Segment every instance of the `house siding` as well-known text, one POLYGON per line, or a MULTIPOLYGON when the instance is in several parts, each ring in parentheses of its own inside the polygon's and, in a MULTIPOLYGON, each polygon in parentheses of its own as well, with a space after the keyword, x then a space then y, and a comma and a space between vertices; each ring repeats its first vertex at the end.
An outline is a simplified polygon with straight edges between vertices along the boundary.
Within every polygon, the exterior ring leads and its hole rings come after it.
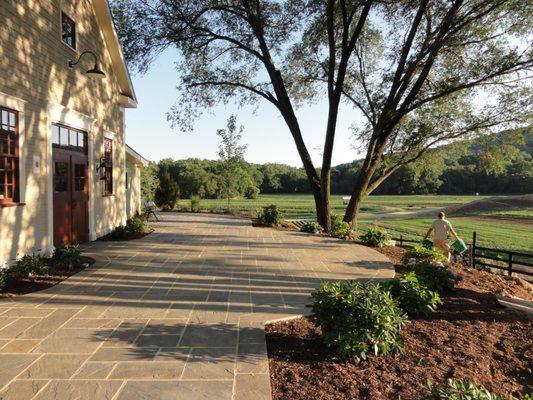
POLYGON ((56 122, 48 110, 59 105, 63 109, 92 122, 87 130, 89 139, 89 190, 90 196, 89 217, 92 239, 107 233, 114 227, 125 222, 125 159, 124 110, 119 103, 120 87, 114 75, 110 57, 95 17, 91 0, 24 0, 3 0, 0 10, 0 93, 24 103, 23 121, 24 128, 20 162, 26 174, 21 179, 23 205, 0 208, 0 263, 11 261, 22 254, 51 248, 53 241, 53 220, 50 215, 52 207, 51 178, 51 123, 56 122), (114 195, 104 197, 102 183, 95 174, 95 163, 103 154, 103 137, 113 135, 113 175, 114 195), (107 74, 106 80, 95 80, 85 75, 84 71, 91 67, 92 57, 85 57, 81 63, 72 69, 68 69, 68 60, 76 60, 79 54, 86 50, 93 51, 97 55, 101 69, 107 74), (62 10, 76 22, 77 38, 77 52, 70 48, 60 40, 60 18, 62 10), (41 162, 38 169, 33 164, 36 157, 41 162))
POLYGON ((126 166, 128 174, 128 178, 130 183, 129 189, 127 189, 126 197, 127 209, 127 218, 133 217, 137 213, 141 213, 141 181, 140 177, 141 171, 139 164, 136 160, 131 159, 130 157, 126 156, 126 166))

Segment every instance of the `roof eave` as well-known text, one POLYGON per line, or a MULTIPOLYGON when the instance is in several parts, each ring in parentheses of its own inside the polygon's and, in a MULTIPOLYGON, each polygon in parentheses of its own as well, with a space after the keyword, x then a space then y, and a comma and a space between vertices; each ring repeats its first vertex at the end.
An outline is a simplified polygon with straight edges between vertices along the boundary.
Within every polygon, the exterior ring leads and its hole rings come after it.
POLYGON ((108 1, 106 0, 92 0, 95 14, 109 51, 114 71, 120 87, 121 104, 124 103, 126 108, 135 108, 137 105, 137 100, 135 92, 118 37, 114 25, 108 1), (123 101, 122 97, 128 97, 129 101, 123 101))

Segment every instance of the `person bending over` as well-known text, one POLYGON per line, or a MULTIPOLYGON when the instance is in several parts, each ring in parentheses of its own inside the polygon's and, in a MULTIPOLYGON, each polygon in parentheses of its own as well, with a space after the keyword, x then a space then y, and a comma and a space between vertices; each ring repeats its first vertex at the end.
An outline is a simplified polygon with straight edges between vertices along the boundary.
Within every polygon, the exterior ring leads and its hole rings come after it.
POLYGON ((450 257, 451 255, 448 234, 451 233, 455 239, 459 240, 458 236, 451 224, 445 217, 445 212, 439 212, 438 217, 432 224, 427 233, 424 239, 427 239, 434 231, 434 238, 433 242, 434 246, 442 250, 448 262, 450 261, 450 257))

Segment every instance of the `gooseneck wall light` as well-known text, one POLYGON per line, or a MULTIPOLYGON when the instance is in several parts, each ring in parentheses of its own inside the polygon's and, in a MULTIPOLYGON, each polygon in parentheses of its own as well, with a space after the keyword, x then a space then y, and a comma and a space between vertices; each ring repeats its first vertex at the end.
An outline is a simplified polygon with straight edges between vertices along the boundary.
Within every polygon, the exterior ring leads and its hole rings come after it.
POLYGON ((73 68, 75 66, 79 63, 83 56, 87 54, 92 56, 94 60, 94 64, 93 68, 90 69, 85 72, 89 77, 95 78, 102 79, 106 77, 105 73, 100 69, 98 63, 98 59, 95 53, 91 51, 85 51, 81 53, 76 61, 69 60, 68 63, 69 68, 73 68))

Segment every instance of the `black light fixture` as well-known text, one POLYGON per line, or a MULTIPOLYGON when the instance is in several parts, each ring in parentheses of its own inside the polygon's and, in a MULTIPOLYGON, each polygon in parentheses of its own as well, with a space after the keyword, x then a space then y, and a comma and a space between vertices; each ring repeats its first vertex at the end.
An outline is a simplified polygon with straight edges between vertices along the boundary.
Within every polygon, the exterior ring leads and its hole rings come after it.
POLYGON ((99 180, 106 180, 105 171, 107 164, 107 160, 105 157, 101 157, 98 164, 96 164, 96 171, 98 175, 99 173, 99 180))
POLYGON ((82 57, 86 54, 92 55, 94 59, 94 67, 86 71, 86 74, 90 76, 90 77, 102 79, 106 77, 105 73, 99 68, 97 56, 91 51, 85 51, 80 54, 80 55, 76 61, 69 60, 68 64, 70 68, 72 68, 79 63, 82 57))

